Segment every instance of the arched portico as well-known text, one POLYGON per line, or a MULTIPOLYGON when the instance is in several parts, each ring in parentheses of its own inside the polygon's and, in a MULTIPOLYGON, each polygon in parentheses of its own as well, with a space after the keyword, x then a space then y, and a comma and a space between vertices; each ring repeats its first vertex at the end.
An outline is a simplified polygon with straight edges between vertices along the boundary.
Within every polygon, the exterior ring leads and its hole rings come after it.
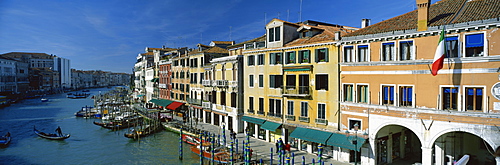
POLYGON ((412 164, 416 162, 420 162, 422 159, 422 142, 419 134, 414 131, 408 127, 401 123, 387 123, 379 126, 376 130, 375 134, 372 134, 370 138, 370 142, 373 147, 372 148, 374 155, 375 155, 374 160, 376 164, 385 164, 398 163, 403 164, 408 163, 412 164))

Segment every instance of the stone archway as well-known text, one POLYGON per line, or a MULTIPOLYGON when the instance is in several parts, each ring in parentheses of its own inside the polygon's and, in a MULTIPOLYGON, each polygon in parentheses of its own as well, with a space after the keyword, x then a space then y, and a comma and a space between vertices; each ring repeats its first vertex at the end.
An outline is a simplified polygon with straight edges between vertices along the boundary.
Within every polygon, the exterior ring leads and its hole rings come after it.
POLYGON ((413 164, 422 161, 422 145, 421 141, 417 135, 411 130, 406 127, 399 125, 393 124, 382 126, 379 130, 378 130, 374 139, 374 145, 375 157, 374 157, 376 164, 413 164))
POLYGON ((459 160, 461 158, 465 155, 469 155, 469 164, 479 164, 488 165, 490 164, 495 165, 495 158, 491 155, 494 151, 492 147, 482 138, 474 134, 468 132, 460 131, 451 131, 441 135, 434 141, 434 145, 432 146, 434 155, 434 159, 433 163, 436 165, 442 165, 453 164, 453 161, 459 160))

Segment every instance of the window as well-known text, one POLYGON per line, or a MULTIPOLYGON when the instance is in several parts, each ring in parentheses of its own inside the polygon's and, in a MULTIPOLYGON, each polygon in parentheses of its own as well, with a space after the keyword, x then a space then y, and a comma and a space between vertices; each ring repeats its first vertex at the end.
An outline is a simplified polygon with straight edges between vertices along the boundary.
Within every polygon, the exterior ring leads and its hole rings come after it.
POLYGON ((270 64, 282 64, 282 53, 270 53, 270 64))
POLYGON ((318 117, 316 118, 321 119, 326 119, 326 104, 322 103, 318 103, 318 117))
POLYGON ((248 61, 247 59, 248 66, 254 66, 255 64, 255 55, 251 55, 249 56, 248 57, 248 61))
POLYGON ((381 61, 393 61, 394 59, 394 43, 383 43, 382 46, 382 52, 381 61))
POLYGON ((458 50, 458 37, 456 36, 452 37, 447 37, 445 38, 446 54, 445 54, 447 58, 457 58, 459 57, 458 50))
POLYGON ((394 105, 394 86, 382 86, 382 104, 385 105, 394 105))
POLYGON ((343 101, 348 102, 353 102, 353 85, 351 84, 344 84, 343 87, 343 101))
POLYGON ((294 51, 290 52, 286 52, 285 55, 285 60, 286 64, 292 64, 296 62, 296 58, 295 55, 296 57, 296 52, 294 51))
POLYGON ((345 45, 344 50, 343 62, 353 62, 353 46, 346 46, 345 45))
POLYGON ((281 100, 276 99, 275 102, 276 107, 275 110, 275 116, 280 117, 282 116, 281 100))
POLYGON ((400 86, 399 89, 399 106, 408 107, 414 106, 413 105, 413 99, 412 101, 413 91, 412 86, 400 86))
POLYGON ((254 87, 254 75, 249 75, 249 85, 250 87, 254 87))
POLYGON ((358 55, 357 58, 358 56, 357 61, 360 62, 367 62, 368 60, 368 45, 359 45, 358 47, 358 51, 357 53, 358 55))
POLYGON ((268 35, 269 42, 281 41, 280 40, 280 27, 276 27, 274 28, 270 28, 269 27, 268 32, 269 30, 268 35))
POLYGON ((258 110, 262 115, 264 111, 264 98, 259 98, 259 110, 258 110))
POLYGON ((299 75, 299 94, 309 94, 309 75, 305 74, 301 75, 299 75))
POLYGON ((254 98, 253 97, 249 97, 249 111, 250 109, 253 113, 254 107, 254 98))
POLYGON ((442 90, 442 106, 443 110, 458 110, 457 106, 458 98, 458 88, 456 87, 443 87, 442 90))
POLYGON ((358 85, 357 88, 357 99, 358 103, 368 103, 368 95, 369 91, 368 89, 368 85, 358 85))
POLYGON ((323 48, 321 49, 316 49, 315 52, 316 57, 315 58, 316 62, 328 62, 328 50, 327 48, 323 48))
POLYGON ((400 43, 399 41, 400 51, 399 50, 400 54, 399 60, 402 61, 409 60, 413 60, 414 58, 413 45, 413 41, 401 41, 400 43))
POLYGON ((264 87, 264 84, 263 75, 259 75, 259 87, 264 87))
POLYGON ((269 99, 269 103, 268 116, 274 116, 275 114, 275 99, 269 99))
POLYGON ((328 90, 328 83, 329 83, 328 79, 328 75, 326 74, 324 75, 316 75, 316 81, 315 79, 316 84, 315 87, 316 85, 316 90, 328 90))
POLYGON ((269 75, 270 81, 270 88, 281 88, 283 84, 283 76, 281 75, 269 75))
POLYGON ((483 88, 479 87, 468 87, 466 88, 465 89, 466 93, 465 102, 466 111, 482 111, 483 93, 483 88))
POLYGON ((294 114, 294 102, 292 101, 288 101, 287 104, 288 110, 287 111, 287 115, 293 116, 294 114))
POLYGON ((473 57, 484 56, 484 34, 482 33, 478 34, 465 35, 465 56, 468 57, 473 57))
POLYGON ((286 75, 286 88, 296 88, 296 75, 286 75))
POLYGON ((300 52, 299 50, 298 61, 300 63, 309 63, 310 61, 310 51, 308 50, 301 50, 300 52))
POLYGON ((260 54, 258 55, 257 56, 257 65, 264 65, 264 54, 260 54))
POLYGON ((358 120, 349 119, 349 130, 354 130, 358 131, 356 130, 360 130, 362 129, 361 126, 361 122, 362 121, 358 120))
POLYGON ((304 117, 308 117, 308 102, 301 102, 301 116, 304 117))
POLYGON ((224 105, 225 107, 226 103, 226 94, 223 90, 222 92, 220 92, 221 105, 224 105))

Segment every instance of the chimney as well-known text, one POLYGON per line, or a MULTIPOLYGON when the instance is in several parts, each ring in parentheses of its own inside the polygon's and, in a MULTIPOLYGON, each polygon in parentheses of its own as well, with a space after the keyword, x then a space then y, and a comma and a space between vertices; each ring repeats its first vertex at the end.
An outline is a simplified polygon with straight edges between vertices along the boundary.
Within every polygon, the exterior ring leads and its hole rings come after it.
POLYGON ((362 19, 361 26, 361 28, 364 28, 370 25, 370 19, 362 19))
POLYGON ((417 5, 418 9, 417 8, 418 18, 417 27, 417 31, 426 31, 428 28, 429 10, 430 2, 432 1, 428 0, 416 0, 417 5))
POLYGON ((336 41, 342 40, 341 39, 341 35, 340 34, 341 32, 340 31, 336 31, 335 33, 335 37, 334 35, 336 41))

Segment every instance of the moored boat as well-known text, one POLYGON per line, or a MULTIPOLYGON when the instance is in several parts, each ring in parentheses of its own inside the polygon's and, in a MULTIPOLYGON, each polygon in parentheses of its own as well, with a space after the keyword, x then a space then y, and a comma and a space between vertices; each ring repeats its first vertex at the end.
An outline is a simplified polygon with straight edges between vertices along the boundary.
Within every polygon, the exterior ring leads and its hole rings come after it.
POLYGON ((49 139, 52 140, 62 140, 66 139, 70 137, 70 134, 63 134, 62 136, 56 135, 58 134, 48 133, 42 132, 38 130, 34 127, 34 133, 39 136, 43 138, 49 139))
POLYGON ((0 137, 0 147, 6 147, 10 144, 11 138, 10 132, 7 132, 6 135, 0 137))
POLYGON ((142 128, 130 130, 132 131, 129 133, 125 133, 124 136, 128 138, 137 139, 141 137, 144 137, 157 132, 161 131, 162 127, 161 127, 158 125, 147 125, 142 128))
POLYGON ((47 98, 41 98, 41 102, 48 102, 50 100, 47 98))
POLYGON ((242 155, 240 154, 233 153, 234 155, 232 160, 230 158, 230 154, 229 149, 223 146, 215 148, 213 152, 213 159, 212 156, 212 152, 210 146, 203 145, 194 145, 196 146, 191 146, 191 151, 199 156, 203 156, 202 157, 211 161, 213 160, 214 162, 226 164, 232 161, 234 162, 241 160, 242 155))

